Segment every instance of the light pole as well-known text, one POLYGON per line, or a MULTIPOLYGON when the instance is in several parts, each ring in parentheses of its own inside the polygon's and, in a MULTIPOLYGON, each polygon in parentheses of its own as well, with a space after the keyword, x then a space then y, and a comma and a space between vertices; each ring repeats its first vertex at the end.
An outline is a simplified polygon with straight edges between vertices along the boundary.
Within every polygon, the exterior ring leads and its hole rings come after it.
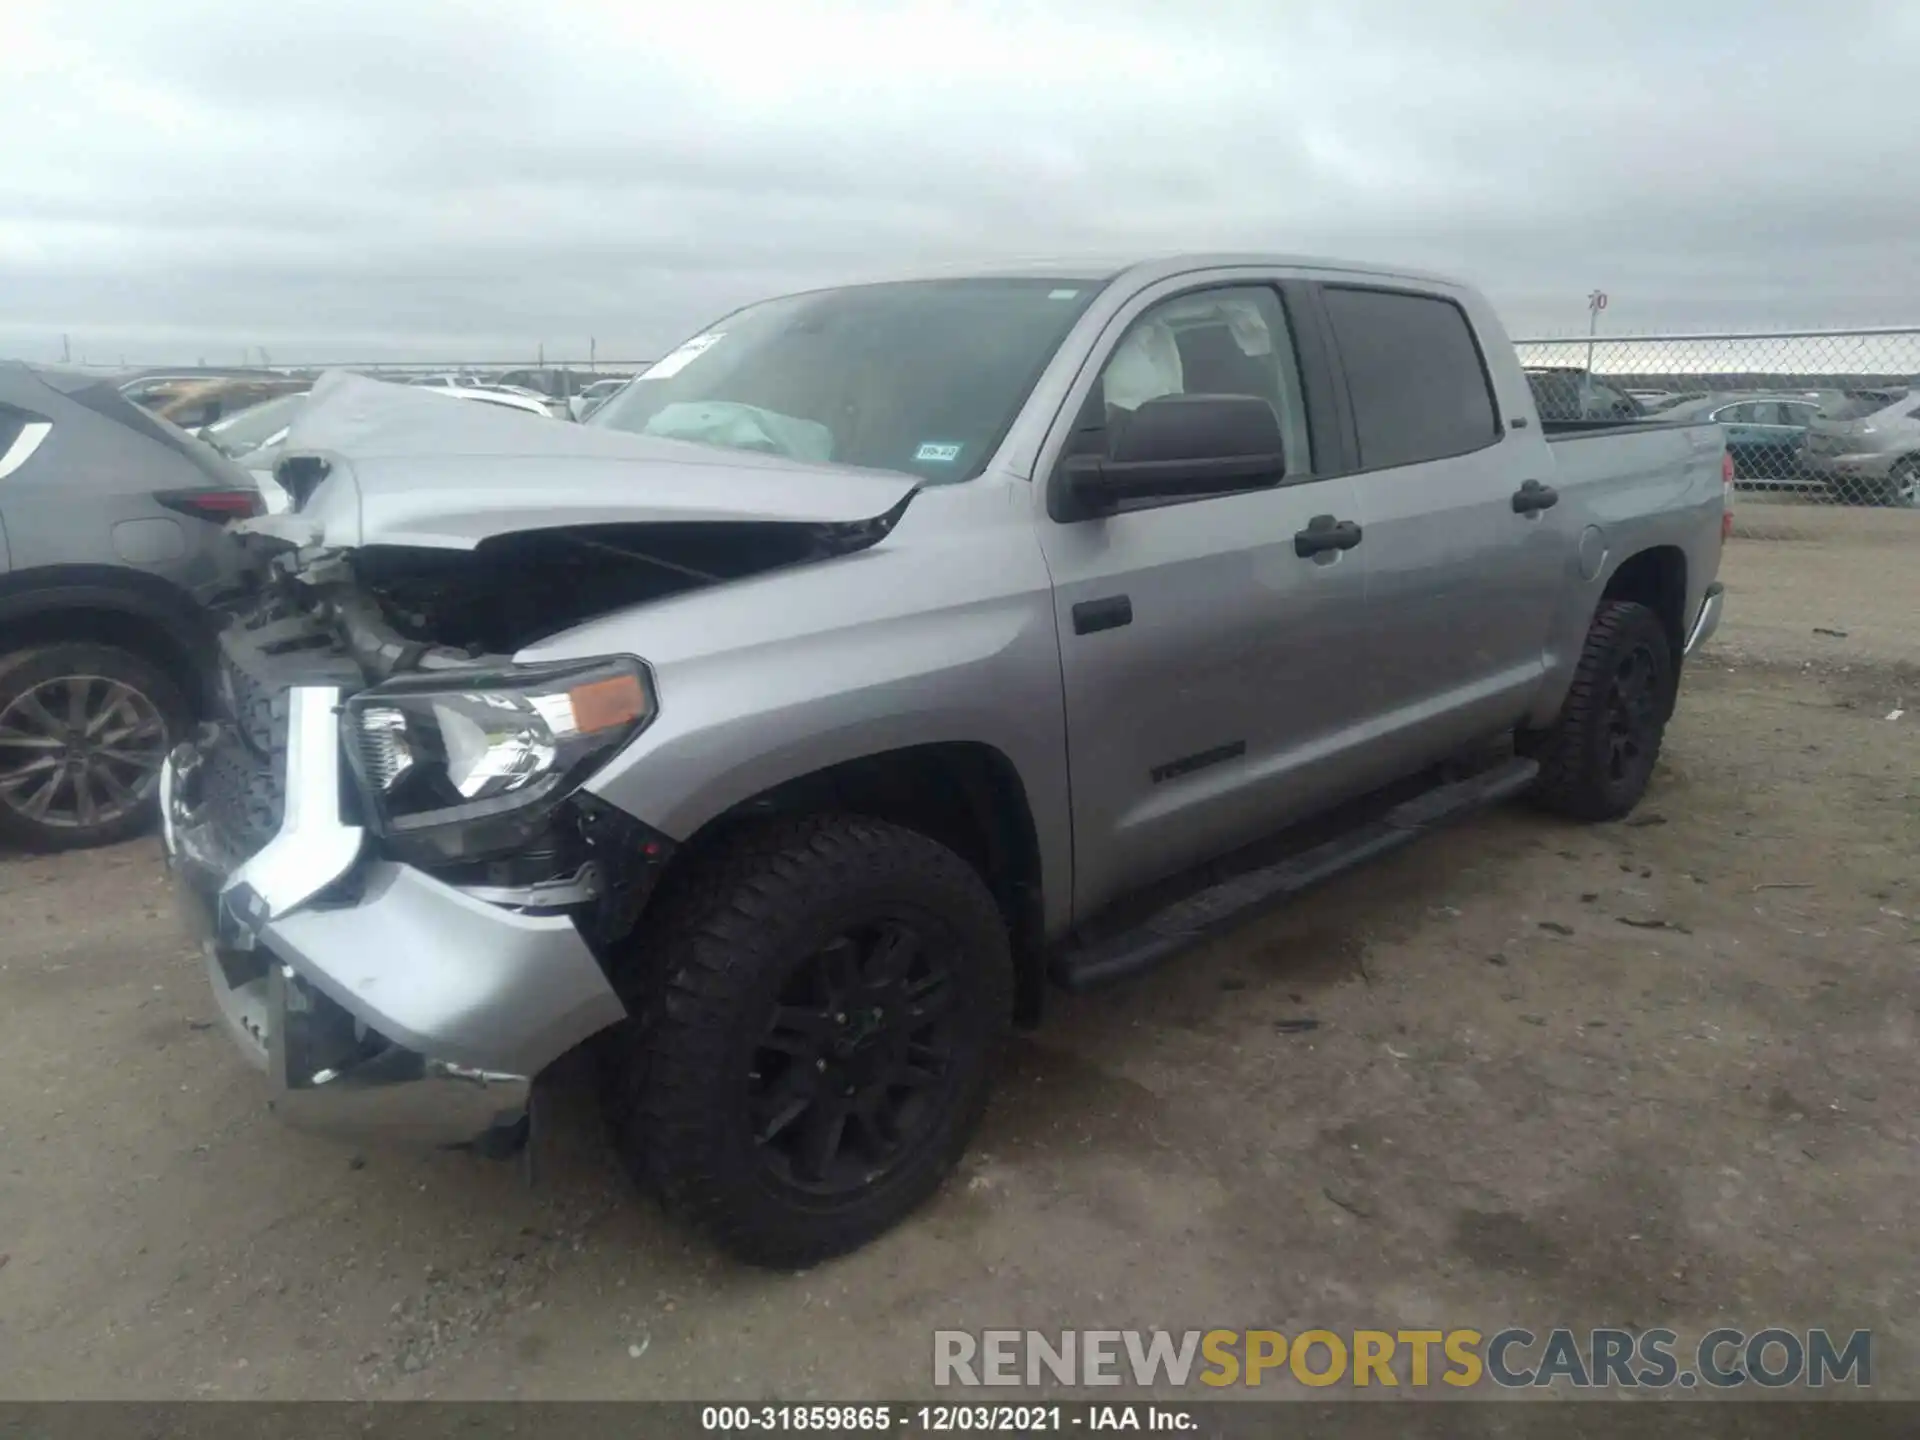
POLYGON ((1605 291, 1595 289, 1589 293, 1588 302, 1590 319, 1586 361, 1581 383, 1581 414, 1584 419, 1591 405, 1593 380, 1594 349, 1598 316, 1608 305, 1608 297, 1605 291))

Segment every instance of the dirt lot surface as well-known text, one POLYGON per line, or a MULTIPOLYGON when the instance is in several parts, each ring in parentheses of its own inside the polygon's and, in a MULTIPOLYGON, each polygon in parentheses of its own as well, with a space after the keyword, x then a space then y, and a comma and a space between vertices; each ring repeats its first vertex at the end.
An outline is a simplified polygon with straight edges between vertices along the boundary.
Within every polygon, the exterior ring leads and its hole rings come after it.
POLYGON ((1735 543, 1725 639, 1692 669, 1655 789, 1633 822, 1588 830, 1508 808, 1337 882, 1161 974, 1056 1006, 1042 1033, 1018 1042, 997 1102, 965 1169, 923 1213, 867 1251, 800 1276, 749 1272, 717 1258, 628 1192, 577 1085, 559 1092, 534 1187, 514 1165, 349 1149, 281 1130, 216 1020, 200 966, 175 925, 151 842, 86 856, 0 861, 0 1397, 896 1397, 929 1391, 933 1328, 1557 1326, 1872 1328, 1879 1395, 1920 1395, 1919 1151, 1920 673, 1900 664, 1920 622, 1920 546, 1822 517, 1825 536, 1735 543))
POLYGON ((1792 497, 1740 493, 1736 508, 1736 544, 1727 550, 1720 575, 1736 598, 1722 632, 1718 652, 1821 664, 1894 664, 1920 668, 1920 515, 1920 511, 1795 503, 1792 497))

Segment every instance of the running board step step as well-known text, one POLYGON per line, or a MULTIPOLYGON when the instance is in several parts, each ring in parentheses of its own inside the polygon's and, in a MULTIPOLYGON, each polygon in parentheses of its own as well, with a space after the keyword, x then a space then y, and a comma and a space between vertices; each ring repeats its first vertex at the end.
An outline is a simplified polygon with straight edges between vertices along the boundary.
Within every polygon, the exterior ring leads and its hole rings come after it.
POLYGON ((1168 905, 1136 927, 1096 942, 1064 950, 1052 964, 1053 979, 1069 991, 1084 991, 1139 973, 1327 878, 1406 845, 1424 833, 1521 792, 1537 778, 1538 764, 1530 759, 1515 758, 1475 776, 1443 784, 1399 804, 1380 817, 1283 861, 1239 875, 1168 905))

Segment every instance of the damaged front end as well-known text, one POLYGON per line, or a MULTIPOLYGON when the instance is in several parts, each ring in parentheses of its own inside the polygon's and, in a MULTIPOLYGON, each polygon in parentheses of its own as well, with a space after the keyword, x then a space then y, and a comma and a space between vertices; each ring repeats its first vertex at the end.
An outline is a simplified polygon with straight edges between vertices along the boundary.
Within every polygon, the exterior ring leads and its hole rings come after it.
POLYGON ((243 534, 242 541, 271 553, 255 590, 236 604, 222 639, 230 743, 262 768, 250 831, 277 823, 280 767, 279 699, 299 685, 324 684, 338 689, 349 801, 376 854, 485 891, 494 902, 553 908, 562 894, 591 909, 590 938, 611 945, 630 927, 638 885, 607 878, 609 846, 628 859, 655 860, 666 842, 612 832, 611 807, 578 789, 582 781, 650 722, 656 709, 653 679, 644 659, 621 654, 562 664, 523 665, 513 658, 528 645, 590 619, 771 570, 829 559, 870 546, 890 530, 897 513, 862 522, 605 525, 504 534, 465 550, 377 545, 351 550, 296 546, 270 532, 243 534))
POLYGON ((264 596, 222 634, 225 713, 172 753, 161 777, 165 844, 183 907, 205 950, 209 978, 235 1041, 271 1079, 275 1108, 301 1128, 511 1153, 525 1137, 532 1082, 555 1058, 626 1013, 607 979, 605 956, 630 929, 673 845, 635 819, 575 787, 586 763, 645 724, 648 713, 643 667, 544 667, 537 677, 506 667, 450 663, 459 652, 405 640, 378 613, 264 596))
MULTIPOLYGON (((294 472, 294 511, 239 528, 265 559, 222 632, 221 714, 171 756, 163 774, 164 840, 179 894, 206 951, 209 976, 234 1038, 273 1081, 276 1108, 306 1127, 510 1151, 524 1137, 531 1080, 562 1054, 626 1014, 608 978, 608 956, 633 929, 674 843, 581 785, 655 718, 659 701, 645 658, 616 654, 565 663, 519 664, 513 657, 533 642, 593 619, 695 588, 850 553, 884 538, 911 497, 910 484, 870 517, 839 514, 714 519, 714 502, 628 501, 647 518, 627 521, 605 497, 558 507, 581 523, 524 527, 415 544, 405 534, 431 529, 415 497, 405 525, 370 525, 364 474, 330 474, 322 461, 316 485, 294 472), (338 543, 349 514, 356 543, 338 543)), ((544 514, 533 498, 494 491, 495 518, 544 514)), ((467 494, 458 503, 470 517, 485 508, 467 494)))

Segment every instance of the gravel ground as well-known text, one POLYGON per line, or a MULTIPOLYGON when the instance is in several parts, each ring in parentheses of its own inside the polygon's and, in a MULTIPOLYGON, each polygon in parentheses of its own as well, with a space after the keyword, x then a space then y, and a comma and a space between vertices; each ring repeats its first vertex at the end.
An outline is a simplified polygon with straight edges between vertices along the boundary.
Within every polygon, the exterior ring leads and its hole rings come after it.
MULTIPOLYGON (((627 1190, 577 1082, 561 1085, 533 1167, 349 1149, 282 1131, 220 1028, 201 971, 173 919, 152 841, 88 855, 0 862, 0 1397, 896 1397, 929 1391, 934 1327, 1328 1327, 1625 1325, 1873 1328, 1877 1393, 1918 1395, 1916 962, 1920 959, 1920 713, 1916 671, 1856 647, 1831 653, 1776 608, 1758 627, 1730 618, 1725 643, 1692 669, 1655 788, 1633 822, 1585 829, 1506 808, 1337 882, 1160 973, 1094 996, 1059 1000, 1041 1033, 1018 1041, 994 1110, 962 1172, 923 1213, 869 1250, 800 1276, 751 1272, 719 1259, 627 1190)), ((1728 565, 1733 607, 1785 556, 1820 542, 1758 542, 1728 565)), ((1871 571, 1859 603, 1883 603, 1871 571)))

